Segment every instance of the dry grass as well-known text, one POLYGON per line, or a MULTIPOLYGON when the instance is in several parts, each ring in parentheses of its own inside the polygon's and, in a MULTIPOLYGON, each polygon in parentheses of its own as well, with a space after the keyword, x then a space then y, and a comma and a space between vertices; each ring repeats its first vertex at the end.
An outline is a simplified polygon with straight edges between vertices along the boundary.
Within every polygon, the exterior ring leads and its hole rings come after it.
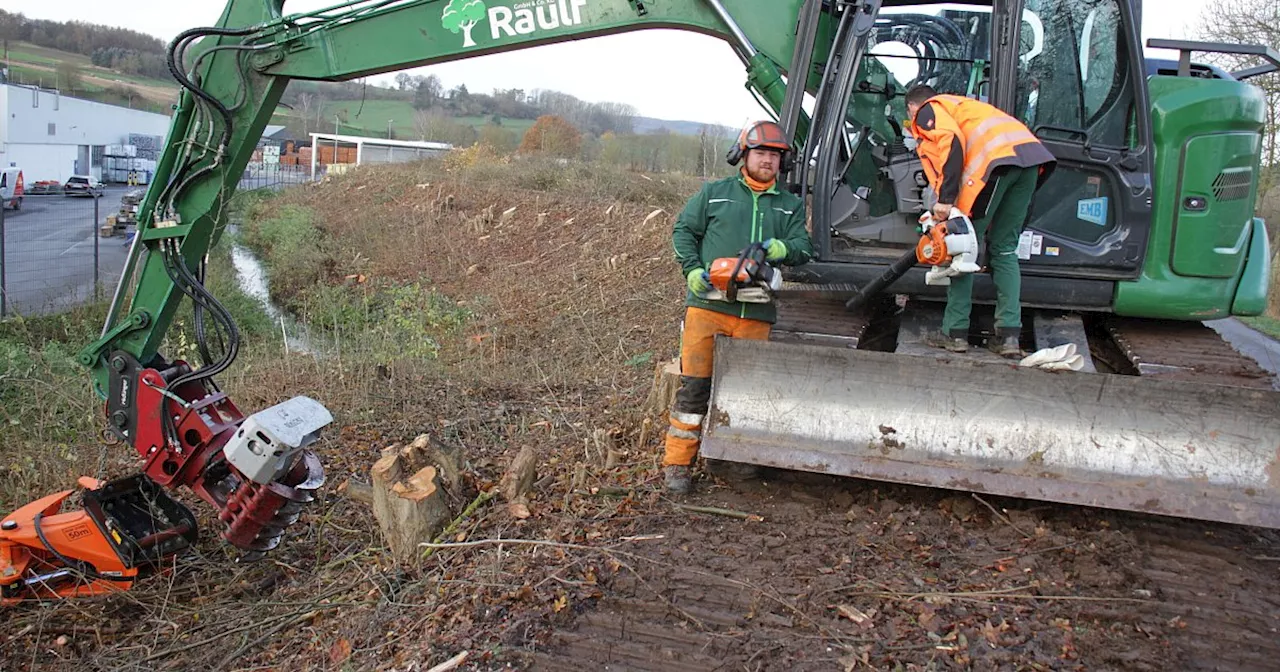
MULTIPOLYGON (((672 219, 698 184, 575 164, 481 161, 471 166, 451 166, 434 163, 357 171, 322 186, 296 190, 267 205, 274 212, 311 211, 320 250, 297 255, 311 269, 323 268, 322 284, 346 287, 350 294, 368 297, 388 288, 417 284, 433 296, 443 295, 468 314, 462 338, 442 342, 440 355, 454 376, 469 375, 488 380, 534 381, 551 387, 588 385, 628 393, 649 375, 649 367, 634 365, 674 354, 683 288, 669 247, 672 219)), ((293 290, 281 287, 281 299, 302 314, 317 314, 326 301, 315 285, 305 283, 293 290)), ((282 275, 293 277, 286 260, 276 259, 282 275)))

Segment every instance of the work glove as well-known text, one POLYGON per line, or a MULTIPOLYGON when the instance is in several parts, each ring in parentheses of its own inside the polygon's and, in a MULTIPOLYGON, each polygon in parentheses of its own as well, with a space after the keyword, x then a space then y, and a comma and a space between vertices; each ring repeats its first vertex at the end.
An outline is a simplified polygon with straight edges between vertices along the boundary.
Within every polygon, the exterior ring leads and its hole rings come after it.
POLYGON ((713 288, 710 283, 709 274, 704 270, 700 268, 689 271, 687 275, 687 286, 694 294, 701 295, 705 294, 713 288))
POLYGON ((783 242, 774 238, 770 238, 763 243, 766 253, 766 261, 777 261, 785 258, 787 254, 787 248, 783 242))

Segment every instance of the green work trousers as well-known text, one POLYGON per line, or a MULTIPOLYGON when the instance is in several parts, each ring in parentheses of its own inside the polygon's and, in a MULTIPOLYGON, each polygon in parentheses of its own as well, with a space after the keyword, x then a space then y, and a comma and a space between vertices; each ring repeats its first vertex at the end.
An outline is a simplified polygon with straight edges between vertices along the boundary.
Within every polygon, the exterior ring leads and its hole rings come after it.
MULTIPOLYGON (((1038 179, 1038 169, 1012 167, 996 177, 992 195, 983 217, 972 222, 980 250, 985 238, 987 261, 984 265, 990 268, 997 295, 995 311, 995 327, 999 335, 1017 335, 1021 330, 1020 277, 1017 250, 1020 235, 1027 220, 1038 179)), ((947 301, 942 327, 943 332, 953 337, 968 338, 972 301, 972 273, 951 278, 947 294, 947 301)))

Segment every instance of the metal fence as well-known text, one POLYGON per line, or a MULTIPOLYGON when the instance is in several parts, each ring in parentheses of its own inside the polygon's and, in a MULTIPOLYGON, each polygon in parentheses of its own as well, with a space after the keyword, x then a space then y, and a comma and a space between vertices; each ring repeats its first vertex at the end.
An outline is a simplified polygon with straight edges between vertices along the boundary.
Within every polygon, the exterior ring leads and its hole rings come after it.
MULTIPOLYGON (((132 191, 138 202, 145 187, 107 184, 96 197, 66 194, 59 188, 28 188, 17 208, 8 200, 0 210, 0 319, 17 315, 31 316, 55 313, 92 301, 109 297, 120 278, 136 228, 131 221, 127 226, 112 223, 125 220, 134 201, 124 197, 132 191)), ((244 169, 237 190, 279 189, 312 181, 310 165, 291 165, 280 163, 251 163, 244 169)), ((329 171, 327 166, 317 166, 315 180, 322 179, 329 171)))
MULTIPOLYGON (((266 163, 260 162, 248 164, 238 185, 238 190, 271 189, 278 189, 305 183, 311 181, 310 165, 293 165, 278 163, 266 163)), ((316 179, 320 179, 325 173, 323 167, 317 166, 316 179)))
POLYGON ((106 188, 101 196, 67 195, 59 191, 42 193, 37 189, 28 191, 14 207, 14 201, 6 201, 0 209, 0 318, 16 315, 28 316, 54 313, 102 297, 105 281, 121 272, 128 249, 122 245, 123 237, 101 238, 99 230, 105 220, 105 210, 111 202, 119 203, 121 190, 106 188))

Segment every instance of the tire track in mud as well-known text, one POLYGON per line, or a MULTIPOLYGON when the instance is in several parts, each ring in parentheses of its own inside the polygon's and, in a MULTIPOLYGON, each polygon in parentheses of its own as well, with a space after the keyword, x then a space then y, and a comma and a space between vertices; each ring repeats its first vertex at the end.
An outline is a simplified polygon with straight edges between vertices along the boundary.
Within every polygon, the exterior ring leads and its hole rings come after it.
POLYGON ((1146 553, 1143 571, 1159 588, 1159 595, 1168 611, 1180 621, 1175 627, 1182 633, 1174 641, 1185 654, 1186 669, 1259 671, 1280 669, 1280 562, 1257 558, 1276 557, 1280 547, 1274 532, 1160 520, 1144 523, 1136 536, 1146 553))
POLYGON ((844 670, 856 660, 860 669, 892 669, 899 664, 940 669, 1276 670, 1280 663, 1280 563, 1253 558, 1280 556, 1280 536, 1269 531, 1001 498, 986 498, 1010 519, 1000 521, 963 493, 801 477, 802 483, 753 483, 702 491, 691 500, 764 515, 764 523, 743 523, 705 515, 657 518, 642 532, 666 535, 664 540, 626 548, 650 560, 630 563, 640 576, 622 570, 604 588, 604 597, 561 626, 524 660, 530 670, 844 670), (978 593, 984 589, 1028 596, 1015 599, 978 593), (1032 593, 1062 599, 1030 599, 1032 593))

